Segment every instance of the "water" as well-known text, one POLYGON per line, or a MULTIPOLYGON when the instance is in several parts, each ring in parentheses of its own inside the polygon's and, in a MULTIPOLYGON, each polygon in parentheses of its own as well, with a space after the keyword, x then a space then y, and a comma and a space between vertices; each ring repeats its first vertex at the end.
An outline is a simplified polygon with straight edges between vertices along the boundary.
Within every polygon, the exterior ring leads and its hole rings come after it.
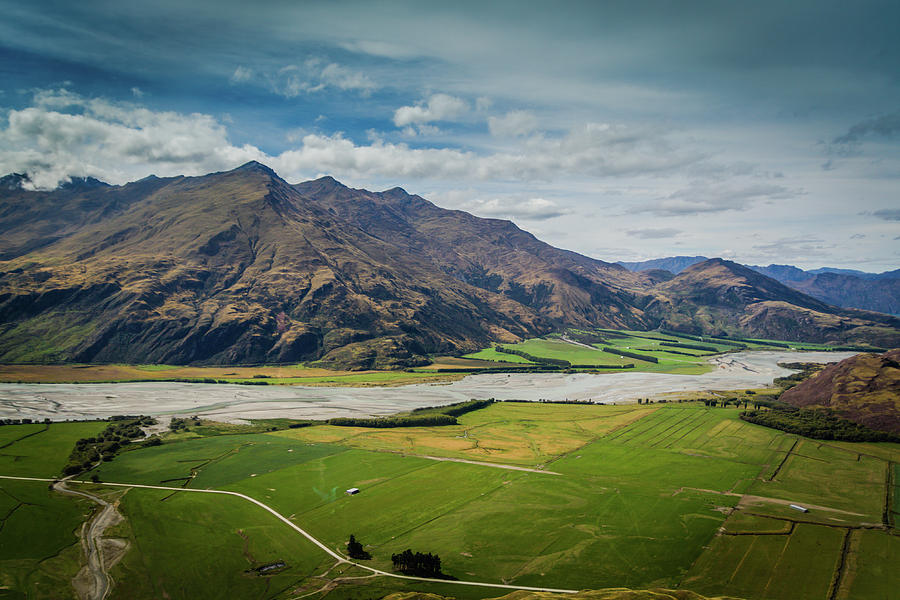
POLYGON ((238 422, 252 418, 270 418, 323 419, 340 416, 382 416, 419 407, 435 406, 477 398, 536 400, 592 400, 596 402, 630 402, 664 393, 697 390, 727 390, 767 386, 775 378, 792 372, 777 366, 777 362, 838 362, 854 353, 765 351, 734 353, 713 357, 714 371, 701 375, 674 375, 632 372, 619 372, 596 375, 551 373, 471 375, 453 383, 437 384, 415 384, 399 387, 370 388, 282 386, 250 386, 215 384, 156 383, 82 384, 0 384, 0 418, 65 419, 104 418, 115 414, 176 415, 198 415, 222 421, 238 422))

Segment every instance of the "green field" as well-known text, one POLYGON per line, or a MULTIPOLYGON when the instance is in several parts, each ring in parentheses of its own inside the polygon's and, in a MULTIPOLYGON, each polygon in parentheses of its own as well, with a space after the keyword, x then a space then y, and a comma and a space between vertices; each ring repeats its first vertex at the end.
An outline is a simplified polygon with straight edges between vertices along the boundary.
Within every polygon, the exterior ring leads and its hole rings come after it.
MULTIPOLYGON (((461 416, 457 426, 376 430, 349 427, 315 426, 264 433, 239 433, 240 427, 204 429, 207 433, 236 432, 189 439, 177 436, 161 446, 128 450, 93 471, 102 481, 237 491, 262 501, 340 553, 352 532, 373 556, 368 565, 390 571, 390 555, 408 548, 439 554, 445 572, 464 580, 574 589, 669 587, 751 599, 879 598, 897 587, 897 539, 882 522, 888 470, 900 459, 898 444, 827 444, 742 422, 736 409, 710 408, 695 403, 618 406, 497 403, 461 416), (546 472, 513 471, 496 465, 538 466, 546 472), (434 460, 425 456, 482 461, 496 466, 434 460), (807 504, 810 513, 797 513, 787 503, 807 504), (363 491, 352 497, 343 492, 352 486, 363 491)), ((233 598, 375 598, 394 591, 422 591, 473 599, 503 595, 501 590, 449 584, 425 584, 368 575, 359 569, 329 571, 334 560, 259 507, 238 498, 211 494, 104 487, 102 483, 84 487, 116 497, 125 520, 105 535, 127 541, 129 548, 110 571, 115 584, 109 598, 211 598, 228 588, 233 598), (286 565, 267 576, 251 570, 280 560, 286 565)), ((75 533, 94 508, 89 501, 51 493, 45 483, 0 480, 0 510, 7 515, 0 530, 0 585, 8 586, 7 597, 74 597, 74 592, 44 595, 41 590, 57 589, 78 571, 80 552, 75 533)), ((65 463, 64 446, 103 428, 104 423, 9 426, 0 429, 4 474, 51 476, 65 463)))
MULTIPOLYGON (((680 374, 702 374, 713 369, 704 359, 715 354, 741 350, 734 344, 743 344, 746 350, 776 350, 781 348, 766 343, 788 344, 792 350, 829 350, 828 346, 817 344, 780 342, 775 340, 748 340, 734 341, 705 337, 700 342, 688 336, 680 336, 653 331, 649 332, 599 329, 591 331, 570 330, 570 335, 589 334, 602 336, 605 342, 582 345, 565 341, 560 334, 552 334, 542 338, 531 339, 515 344, 500 344, 505 348, 522 351, 535 357, 561 359, 576 365, 603 367, 633 364, 632 371, 680 374), (617 349, 657 359, 656 363, 615 353, 617 349), (713 350, 691 349, 690 345, 709 347, 713 350), (607 353, 604 348, 614 350, 607 353)), ((531 362, 519 355, 497 352, 493 346, 464 356, 467 358, 514 363, 526 363, 531 362)))

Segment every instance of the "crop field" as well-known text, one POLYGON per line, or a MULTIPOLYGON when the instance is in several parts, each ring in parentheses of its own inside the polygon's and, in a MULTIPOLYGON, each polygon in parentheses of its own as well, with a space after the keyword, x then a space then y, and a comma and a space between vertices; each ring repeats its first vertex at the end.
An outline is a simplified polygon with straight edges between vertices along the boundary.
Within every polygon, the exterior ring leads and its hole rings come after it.
MULTIPOLYGON (((440 555, 444 572, 463 580, 578 589, 613 587, 679 587, 703 593, 757 599, 835 600, 885 597, 900 584, 894 567, 900 546, 881 517, 885 502, 895 503, 887 488, 900 451, 897 444, 822 443, 742 422, 738 410, 688 403, 619 406, 512 403, 499 403, 459 416, 459 426, 384 429, 314 426, 264 433, 235 433, 187 439, 177 436, 160 446, 128 450, 92 471, 102 482, 82 487, 118 500, 124 520, 105 535, 127 541, 127 549, 110 571, 115 584, 109 598, 206 598, 227 587, 235 597, 341 599, 415 590, 475 599, 502 595, 488 588, 420 583, 376 577, 350 566, 332 570, 334 560, 264 510, 236 497, 183 491, 112 488, 103 481, 240 492, 263 502, 341 553, 351 532, 372 556, 366 565, 391 571, 390 555, 408 548, 440 555), (263 576, 253 569, 280 561, 286 564, 263 576), (787 505, 802 503, 811 510, 800 514, 787 505), (363 490, 352 497, 343 492, 352 486, 363 490), (440 457, 476 461, 483 464, 446 461, 440 457), (507 465, 537 469, 533 471, 507 469, 507 465)), ((45 483, 0 480, 0 511, 7 515, 0 530, 0 584, 35 597, 74 576, 81 558, 76 532, 94 509, 90 501, 56 494, 45 483)), ((49 448, 61 456, 64 445, 103 429, 103 423, 7 426, 0 430, 1 450, 25 458, 3 462, 4 474, 45 474, 61 468, 66 456, 27 461, 49 448)))

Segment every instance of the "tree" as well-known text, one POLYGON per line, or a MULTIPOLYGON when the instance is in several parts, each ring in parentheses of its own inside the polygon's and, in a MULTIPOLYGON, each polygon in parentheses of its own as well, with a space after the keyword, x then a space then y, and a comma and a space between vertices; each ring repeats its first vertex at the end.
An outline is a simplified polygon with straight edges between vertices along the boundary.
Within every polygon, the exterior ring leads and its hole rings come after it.
POLYGON ((347 553, 351 558, 362 559, 367 559, 371 558, 371 555, 365 551, 363 546, 352 533, 347 544, 347 553))

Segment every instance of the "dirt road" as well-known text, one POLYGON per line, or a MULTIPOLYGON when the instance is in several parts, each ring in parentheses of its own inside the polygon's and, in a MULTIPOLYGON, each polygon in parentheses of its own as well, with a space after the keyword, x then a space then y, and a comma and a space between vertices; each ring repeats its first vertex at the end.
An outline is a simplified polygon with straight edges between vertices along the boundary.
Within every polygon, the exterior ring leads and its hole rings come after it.
POLYGON ((54 483, 53 489, 60 493, 84 497, 101 506, 101 510, 90 522, 85 524, 82 530, 82 546, 86 555, 86 577, 78 577, 85 585, 76 587, 79 594, 84 600, 104 600, 109 590, 109 578, 105 568, 101 546, 102 537, 106 528, 121 520, 115 506, 96 496, 85 492, 70 489, 66 486, 67 480, 63 479, 54 483))

